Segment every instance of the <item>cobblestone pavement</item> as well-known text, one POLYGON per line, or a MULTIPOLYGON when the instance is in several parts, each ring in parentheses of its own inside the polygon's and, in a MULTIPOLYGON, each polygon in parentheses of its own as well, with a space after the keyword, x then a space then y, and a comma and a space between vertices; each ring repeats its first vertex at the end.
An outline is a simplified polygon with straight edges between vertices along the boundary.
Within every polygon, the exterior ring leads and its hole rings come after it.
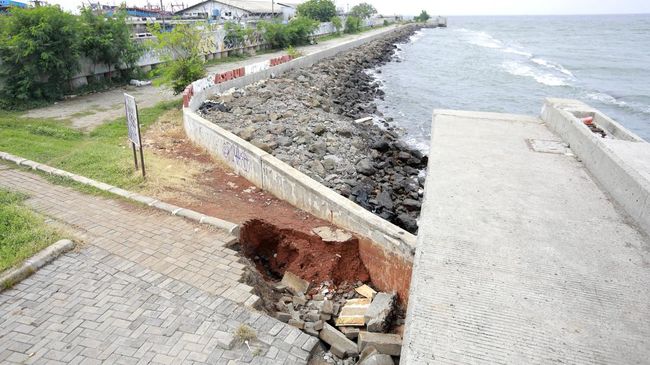
POLYGON ((86 242, 80 248, 60 257, 11 289, 0 293, 0 363, 99 363, 124 364, 154 363, 265 364, 305 364, 311 351, 317 343, 317 339, 244 305, 255 300, 250 287, 238 282, 244 270, 235 252, 225 247, 233 240, 228 235, 188 221, 143 207, 135 207, 123 202, 84 194, 68 188, 51 184, 37 175, 0 165, 0 187, 27 193, 31 197, 25 202, 35 210, 71 227, 86 242), (242 323, 255 329, 256 339, 245 345, 233 335, 242 323))

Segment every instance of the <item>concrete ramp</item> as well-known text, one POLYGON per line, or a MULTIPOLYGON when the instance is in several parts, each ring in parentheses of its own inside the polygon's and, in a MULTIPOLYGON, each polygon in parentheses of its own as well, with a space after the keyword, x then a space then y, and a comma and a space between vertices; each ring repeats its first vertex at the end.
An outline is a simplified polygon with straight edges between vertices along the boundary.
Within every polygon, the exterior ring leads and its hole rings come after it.
POLYGON ((650 364, 650 241, 600 188, 568 146, 539 119, 525 116, 447 111, 437 111, 434 116, 429 167, 415 257, 401 364, 650 364))

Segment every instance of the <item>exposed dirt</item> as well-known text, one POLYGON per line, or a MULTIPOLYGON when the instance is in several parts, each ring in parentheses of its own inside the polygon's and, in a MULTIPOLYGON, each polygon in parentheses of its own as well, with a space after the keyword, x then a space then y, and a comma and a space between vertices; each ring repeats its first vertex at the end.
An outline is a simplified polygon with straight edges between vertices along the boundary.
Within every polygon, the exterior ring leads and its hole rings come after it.
MULTIPOLYGON (((165 175, 174 175, 174 179, 161 180, 148 185, 146 189, 148 193, 167 202, 192 209, 202 213, 240 224, 252 219, 260 219, 272 222, 280 228, 289 228, 308 234, 313 228, 330 224, 313 216, 282 201, 254 186, 244 178, 233 173, 229 167, 225 166, 202 149, 193 144, 187 137, 182 126, 182 118, 179 111, 172 111, 147 130, 143 138, 145 150, 157 156, 181 163, 169 163, 169 171, 165 175)), ((167 169, 162 164, 158 169, 167 169)))
POLYGON ((242 225, 240 232, 240 242, 243 254, 253 261, 260 272, 268 278, 274 280, 281 279, 285 271, 289 271, 312 283, 320 283, 326 281, 332 281, 336 284, 344 282, 365 282, 369 280, 369 274, 360 258, 358 240, 354 238, 340 243, 333 243, 325 242, 318 236, 286 228, 281 228, 261 220, 251 220, 242 225))

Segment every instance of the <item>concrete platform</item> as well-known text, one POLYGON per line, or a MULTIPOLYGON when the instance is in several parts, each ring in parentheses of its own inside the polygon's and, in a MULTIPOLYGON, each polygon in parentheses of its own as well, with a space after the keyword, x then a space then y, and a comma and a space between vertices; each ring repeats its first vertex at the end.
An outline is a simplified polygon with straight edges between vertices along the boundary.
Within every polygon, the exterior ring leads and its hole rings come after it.
POLYGON ((576 156, 540 119, 524 116, 446 111, 436 111, 434 118, 428 176, 416 250, 401 364, 648 364, 650 360, 650 240, 599 186, 576 156))

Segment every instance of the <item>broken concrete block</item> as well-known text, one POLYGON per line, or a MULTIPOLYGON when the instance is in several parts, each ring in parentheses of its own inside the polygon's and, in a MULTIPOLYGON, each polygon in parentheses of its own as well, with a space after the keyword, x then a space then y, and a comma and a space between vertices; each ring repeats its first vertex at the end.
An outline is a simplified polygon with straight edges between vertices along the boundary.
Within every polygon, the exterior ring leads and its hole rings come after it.
POLYGON ((366 286, 365 284, 361 286, 356 288, 355 291, 366 298, 373 299, 377 292, 373 289, 367 285, 366 286))
POLYGON ((289 319, 288 324, 297 328, 302 329, 304 328, 305 324, 305 322, 301 320, 296 320, 292 318, 293 319, 289 319))
POLYGON ((360 353, 358 362, 361 363, 368 357, 375 354, 379 354, 378 353, 374 347, 370 346, 366 346, 360 353))
POLYGON ((317 301, 322 301, 324 300, 324 296, 320 294, 317 294, 312 296, 312 300, 317 301))
POLYGON ((329 300, 325 300, 321 308, 321 312, 327 314, 332 314, 333 312, 333 302, 329 300))
POLYGON ((352 239, 352 234, 343 230, 339 229, 332 228, 327 226, 317 227, 311 230, 312 232, 321 238, 324 242, 331 243, 343 243, 348 241, 352 239))
POLYGON ((394 365, 394 361, 390 355, 380 354, 373 354, 358 363, 360 365, 394 365))
POLYGON ((308 322, 304 324, 304 329, 303 329, 305 333, 315 336, 318 336, 319 332, 315 327, 315 324, 313 323, 308 322))
POLYGON ((396 299, 396 293, 378 293, 375 297, 365 313, 364 318, 365 318, 365 322, 368 326, 368 331, 373 332, 384 332, 388 326, 392 315, 396 299))
POLYGON ((290 272, 286 271, 282 279, 281 284, 285 285, 294 295, 303 294, 308 290, 309 286, 309 282, 290 272))
POLYGON ((319 334, 319 338, 331 346, 330 351, 335 355, 343 359, 349 356, 358 356, 358 348, 356 344, 350 340, 342 333, 327 323, 323 323, 323 328, 319 334))
POLYGON ((288 323, 289 320, 293 318, 292 317, 290 314, 282 312, 277 312, 276 314, 276 318, 280 321, 285 322, 283 323, 288 323))
POLYGON ((330 320, 332 316, 329 314, 320 314, 320 320, 324 321, 328 321, 330 320))
POLYGON ((348 338, 352 340, 353 340, 357 339, 360 332, 360 329, 356 327, 339 327, 339 330, 348 338))
POLYGON ((231 350, 235 342, 235 337, 230 333, 221 331, 217 331, 214 335, 214 338, 216 338, 218 347, 225 350, 231 350))
POLYGON ((320 315, 316 310, 315 312, 311 311, 304 315, 304 319, 307 321, 311 322, 315 322, 320 320, 320 315))
POLYGON ((365 319, 365 315, 370 305, 370 299, 364 298, 360 298, 358 299, 351 299, 347 300, 338 317, 336 321, 336 326, 364 326, 366 322, 365 319))
POLYGON ((324 322, 321 319, 313 324, 313 328, 318 331, 322 330, 324 322))
POLYGON ((363 350, 367 346, 373 346, 379 353, 394 356, 399 356, 401 352, 402 340, 399 335, 367 332, 363 331, 359 333, 358 341, 359 349, 363 350))
POLYGON ((293 296, 292 301, 295 305, 299 305, 303 306, 306 305, 307 301, 305 297, 303 296, 293 296))

